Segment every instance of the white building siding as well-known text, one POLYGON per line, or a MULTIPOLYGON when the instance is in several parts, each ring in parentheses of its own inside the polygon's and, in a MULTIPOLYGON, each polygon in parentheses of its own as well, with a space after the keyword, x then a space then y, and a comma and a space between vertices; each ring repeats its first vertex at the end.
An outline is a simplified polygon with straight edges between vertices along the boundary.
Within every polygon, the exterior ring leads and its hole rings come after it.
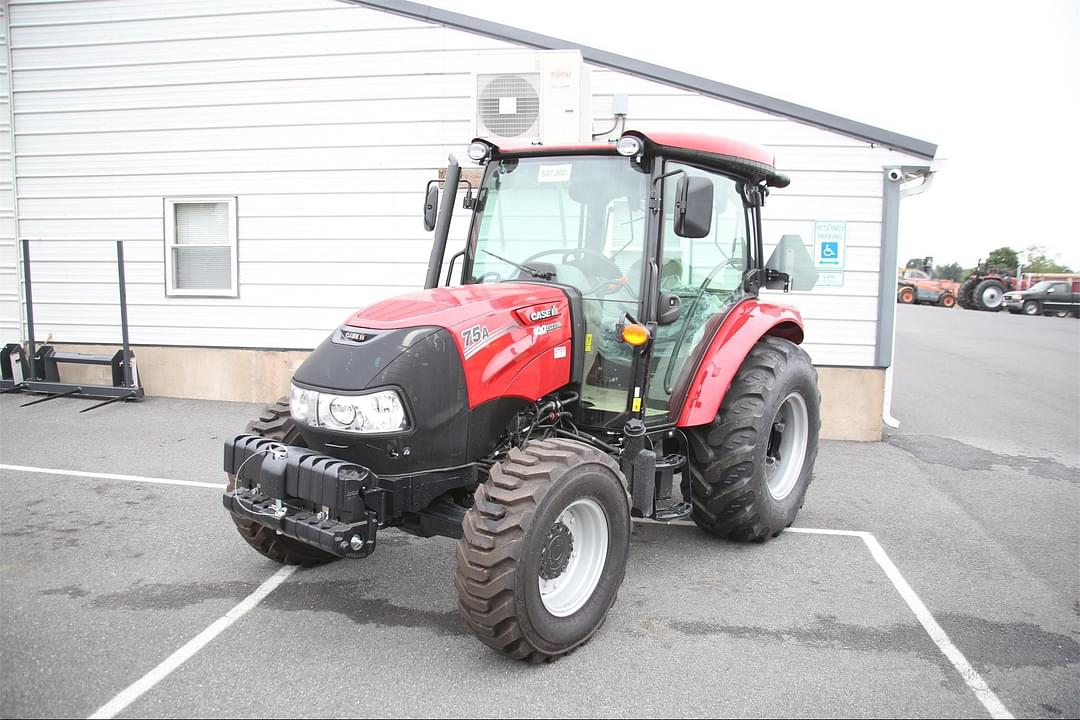
MULTIPOLYGON (((471 74, 477 52, 514 48, 506 43, 329 0, 277 0, 270 11, 262 0, 215 0, 52 2, 11 0, 11 19, 15 145, 21 236, 33 241, 35 316, 40 340, 50 333, 56 341, 115 343, 119 336, 112 240, 126 240, 131 339, 138 344, 311 348, 352 310, 378 299, 421 285, 431 240, 420 224, 423 187, 452 151, 460 156, 472 134, 471 74), (225 195, 238 197, 239 298, 165 298, 162 197, 225 195)), ((872 365, 876 337, 882 165, 912 159, 846 137, 607 70, 593 69, 593 112, 597 129, 610 126, 612 95, 630 94, 630 127, 713 132, 771 146, 793 185, 769 198, 765 241, 795 232, 811 243, 814 220, 847 220, 849 229, 845 287, 786 296, 807 315, 808 348, 818 364, 872 365)), ((460 217, 453 233, 459 243, 467 224, 460 217)))
POLYGON ((0 345, 20 341, 20 329, 19 280, 15 225, 15 201, 12 151, 10 77, 8 64, 7 23, 6 3, 0 2, 0 345))

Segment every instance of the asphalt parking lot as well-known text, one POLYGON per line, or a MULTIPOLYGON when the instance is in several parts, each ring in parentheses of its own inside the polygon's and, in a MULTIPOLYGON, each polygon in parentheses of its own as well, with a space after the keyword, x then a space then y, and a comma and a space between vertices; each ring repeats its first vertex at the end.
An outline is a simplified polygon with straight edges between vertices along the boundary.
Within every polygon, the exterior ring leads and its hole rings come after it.
MULTIPOLYGON (((720 543, 692 527, 638 524, 624 588, 607 623, 587 647, 553 664, 533 667, 506 661, 475 641, 456 614, 452 541, 382 532, 377 552, 368 559, 297 571, 165 675, 154 676, 119 713, 119 717, 448 715, 461 716, 853 716, 986 717, 990 711, 921 623, 862 536, 790 532, 763 546, 720 543)), ((938 308, 900 307, 893 412, 903 423, 880 443, 823 442, 813 485, 795 528, 870 532, 962 657, 1007 712, 1019 717, 1080 716, 1080 444, 1078 433, 1080 322, 1069 319, 1012 317, 938 308)), ((252 405, 160 399, 77 414, 90 401, 62 400, 19 409, 22 398, 3 395, 0 502, 0 716, 88 716, 101 709, 229 613, 279 569, 244 546, 224 514, 216 487, 146 483, 156 478, 220 484, 221 443, 259 409, 252 405)))

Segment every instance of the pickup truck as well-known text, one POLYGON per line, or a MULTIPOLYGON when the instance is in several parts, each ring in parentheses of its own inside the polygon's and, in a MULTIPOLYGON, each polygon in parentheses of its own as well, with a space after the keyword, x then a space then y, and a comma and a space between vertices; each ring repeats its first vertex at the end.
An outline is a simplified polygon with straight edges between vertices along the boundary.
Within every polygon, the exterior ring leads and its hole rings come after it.
POLYGON ((1056 315, 1060 317, 1072 316, 1080 319, 1080 280, 1043 280, 1025 290, 1008 292, 1003 296, 1004 305, 1011 313, 1031 315, 1056 315))

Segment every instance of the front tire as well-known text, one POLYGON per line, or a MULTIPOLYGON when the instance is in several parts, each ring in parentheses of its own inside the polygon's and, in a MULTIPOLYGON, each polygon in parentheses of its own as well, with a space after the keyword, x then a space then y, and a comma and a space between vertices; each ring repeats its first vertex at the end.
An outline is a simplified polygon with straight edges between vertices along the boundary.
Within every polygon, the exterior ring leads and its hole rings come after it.
POLYGON ((1036 301, 1029 300, 1024 302, 1023 307, 1023 313, 1026 315, 1033 316, 1041 314, 1041 305, 1036 301))
POLYGON ((812 477, 820 427, 820 393, 817 386, 817 374, 805 351, 787 340, 767 335, 750 351, 736 375, 713 423, 687 431, 691 453, 690 472, 694 522, 710 533, 731 540, 762 542, 778 535, 793 522, 801 506, 812 477))
POLYGON ((903 287, 898 294, 898 301, 902 304, 914 304, 916 297, 915 291, 909 287, 903 287))
MULTIPOLYGON (((280 564, 310 566, 322 565, 337 559, 334 555, 278 533, 274 530, 235 514, 229 513, 240 535, 251 547, 264 556, 280 564)), ((288 401, 283 398, 266 408, 259 417, 247 425, 247 432, 259 435, 287 445, 304 446, 304 441, 290 413, 288 401)), ((236 477, 229 474, 227 486, 230 491, 235 487, 236 477)))
POLYGON ((949 293, 945 293, 940 297, 939 301, 939 305, 946 308, 953 308, 956 304, 956 297, 949 293))
POLYGON ((957 295, 958 304, 965 309, 979 309, 974 301, 974 290, 977 283, 974 278, 969 278, 962 283, 957 295))
POLYGON ((458 544, 455 583, 464 620, 483 643, 515 659, 541 662, 555 659, 587 641, 603 623, 621 585, 628 557, 631 520, 626 482, 617 465, 608 455, 575 440, 557 439, 529 443, 523 450, 513 449, 506 459, 492 467, 488 480, 476 488, 474 506, 466 512, 462 538, 458 544))

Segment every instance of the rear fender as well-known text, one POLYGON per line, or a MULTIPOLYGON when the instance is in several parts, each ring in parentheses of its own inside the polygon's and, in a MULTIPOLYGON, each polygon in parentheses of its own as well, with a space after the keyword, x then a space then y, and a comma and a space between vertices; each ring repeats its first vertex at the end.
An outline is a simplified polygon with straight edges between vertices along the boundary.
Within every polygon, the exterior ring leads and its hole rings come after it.
POLYGON ((714 335, 688 387, 686 398, 676 422, 677 427, 691 427, 713 422, 726 393, 748 353, 763 336, 772 335, 786 339, 796 344, 801 344, 804 336, 801 314, 793 308, 747 299, 731 310, 714 335))

